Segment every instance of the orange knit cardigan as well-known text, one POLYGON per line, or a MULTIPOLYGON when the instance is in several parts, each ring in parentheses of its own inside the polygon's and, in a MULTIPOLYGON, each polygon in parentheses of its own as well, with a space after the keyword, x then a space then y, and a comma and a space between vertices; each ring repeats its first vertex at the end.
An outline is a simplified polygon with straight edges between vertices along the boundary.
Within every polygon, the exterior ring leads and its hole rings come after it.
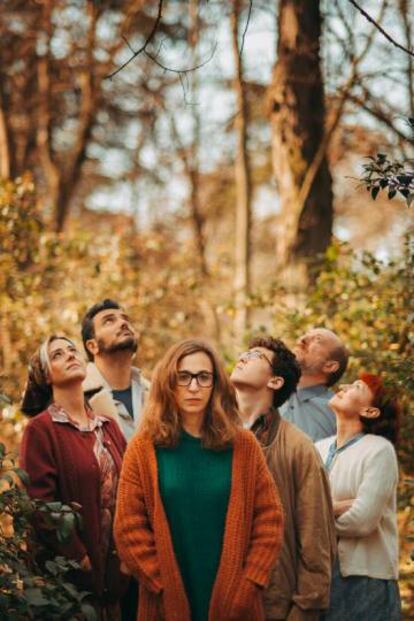
MULTIPOLYGON (((253 589, 257 595, 242 614, 240 606, 234 605, 235 601, 239 603, 249 581, 261 587, 266 587, 280 551, 283 533, 283 514, 278 494, 259 445, 250 431, 240 430, 234 440, 231 490, 227 513, 221 559, 210 602, 209 621, 261 621, 265 619, 261 598, 261 588, 253 589)), ((125 455, 119 484, 114 529, 119 556, 128 568, 139 580, 140 589, 137 621, 191 621, 189 605, 176 559, 168 523, 159 492, 156 454, 152 441, 138 434, 130 441, 125 455)))

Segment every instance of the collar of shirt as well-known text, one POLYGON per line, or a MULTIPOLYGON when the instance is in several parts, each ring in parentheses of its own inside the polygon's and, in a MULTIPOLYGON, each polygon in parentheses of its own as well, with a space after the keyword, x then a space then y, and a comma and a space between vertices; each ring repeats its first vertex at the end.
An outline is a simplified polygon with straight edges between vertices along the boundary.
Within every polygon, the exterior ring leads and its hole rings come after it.
POLYGON ((67 424, 71 425, 80 431, 93 431, 97 428, 102 426, 104 422, 108 422, 108 418, 101 416, 95 416, 89 408, 86 408, 86 412, 89 419, 90 423, 88 427, 81 427, 69 414, 65 409, 57 404, 53 403, 48 407, 53 422, 67 424))
MULTIPOLYGON (((104 388, 112 391, 111 387, 97 367, 95 363, 89 362, 87 366, 87 376, 83 384, 84 392, 94 392, 104 388)), ((131 369, 131 387, 135 383, 143 387, 144 389, 148 387, 148 382, 143 377, 139 368, 132 366, 131 369)))
POLYGON ((304 402, 308 401, 313 398, 318 397, 330 396, 331 391, 326 385, 322 384, 318 384, 316 385, 303 388, 298 388, 295 394, 297 398, 300 402, 304 402))
POLYGON ((325 467, 328 471, 328 472, 332 469, 335 458, 341 453, 364 437, 365 434, 362 431, 351 438, 340 447, 337 447, 337 440, 335 439, 329 447, 327 456, 325 462, 325 467))
POLYGON ((271 407, 267 412, 259 416, 250 428, 262 445, 270 445, 276 435, 281 417, 279 411, 275 408, 271 407))

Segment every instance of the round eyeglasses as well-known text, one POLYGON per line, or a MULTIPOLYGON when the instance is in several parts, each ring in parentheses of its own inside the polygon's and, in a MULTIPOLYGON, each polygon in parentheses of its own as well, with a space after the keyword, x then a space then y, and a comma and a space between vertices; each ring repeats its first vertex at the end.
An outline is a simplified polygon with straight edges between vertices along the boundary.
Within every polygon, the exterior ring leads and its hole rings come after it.
POLYGON ((181 371, 177 373, 177 385, 186 387, 190 385, 193 379, 195 379, 199 387, 212 387, 213 383, 214 376, 212 372, 202 371, 198 373, 192 373, 188 371, 181 371))
POLYGON ((242 361, 245 360, 264 359, 269 364, 273 371, 273 365, 271 361, 269 360, 265 354, 257 350, 249 350, 239 355, 238 359, 242 361))

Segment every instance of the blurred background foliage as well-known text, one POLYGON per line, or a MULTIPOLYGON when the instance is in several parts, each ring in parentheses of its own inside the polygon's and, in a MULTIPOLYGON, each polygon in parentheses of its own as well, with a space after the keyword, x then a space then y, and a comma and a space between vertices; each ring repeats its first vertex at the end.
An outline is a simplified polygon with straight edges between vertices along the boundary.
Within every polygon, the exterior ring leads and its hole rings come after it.
MULTIPOLYGON (((14 181, 3 182, 0 187, 0 236, 5 242, 0 251, 0 283, 1 317, 0 350, 2 391, 12 402, 4 404, 0 438, 12 450, 18 446, 24 422, 18 406, 25 381, 28 359, 45 336, 55 332, 67 334, 79 341, 79 326, 82 315, 91 302, 107 296, 113 296, 126 306, 141 334, 137 362, 149 377, 156 361, 168 345, 178 338, 199 334, 215 339, 230 366, 242 342, 236 343, 232 329, 234 312, 228 265, 218 266, 211 282, 201 282, 196 268, 188 262, 188 249, 168 229, 168 224, 148 234, 138 233, 121 221, 109 235, 97 230, 93 236, 76 228, 65 236, 47 230, 35 201, 33 182, 29 175, 14 181)), ((356 253, 349 244, 336 242, 326 251, 318 276, 305 290, 281 287, 276 278, 253 292, 248 301, 255 319, 255 331, 269 331, 292 344, 297 336, 309 327, 321 325, 331 328, 344 338, 352 354, 346 378, 352 380, 360 369, 382 373, 386 382, 398 389, 403 407, 400 445, 398 449, 401 464, 400 515, 402 541, 403 575, 411 576, 410 551, 412 545, 414 424, 412 405, 414 400, 414 341, 413 302, 414 248, 412 235, 407 234, 400 248, 400 254, 390 261, 380 260, 368 252, 356 253)))
POLYGON ((413 257, 414 57, 401 49, 413 50, 414 0, 365 0, 362 7, 374 18, 369 24, 355 3, 332 0, 240 0, 209 2, 202 0, 2 0, 0 7, 0 394, 4 394, 0 438, 10 450, 17 448, 25 421, 18 408, 29 357, 46 335, 59 331, 79 340, 79 323, 86 308, 103 297, 113 297, 125 305, 141 335, 137 363, 149 377, 156 361, 170 343, 185 336, 202 335, 214 340, 230 366, 252 332, 269 331, 290 343, 309 326, 324 325, 340 333, 352 352, 347 378, 352 379, 360 368, 379 372, 400 392, 402 401, 400 513, 404 607, 405 618, 414 618, 412 572, 414 443, 413 384, 413 257), (114 75, 135 50, 146 44, 145 52, 114 75))

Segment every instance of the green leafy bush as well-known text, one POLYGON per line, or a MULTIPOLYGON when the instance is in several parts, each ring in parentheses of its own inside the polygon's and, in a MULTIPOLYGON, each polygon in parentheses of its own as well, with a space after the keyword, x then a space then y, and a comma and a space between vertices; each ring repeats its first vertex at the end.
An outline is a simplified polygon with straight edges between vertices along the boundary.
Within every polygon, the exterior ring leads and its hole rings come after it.
POLYGON ((393 199, 399 193, 404 199, 409 208, 414 199, 414 172, 412 164, 408 162, 392 161, 388 158, 386 154, 379 153, 375 156, 370 156, 366 157, 369 161, 363 165, 364 172, 361 179, 366 188, 370 193, 374 201, 381 191, 387 192, 388 199, 393 199))
POLYGON ((79 620, 94 621, 96 617, 95 611, 88 601, 89 593, 80 592, 67 579, 68 571, 79 568, 78 564, 61 556, 54 556, 54 548, 41 545, 34 528, 34 522, 42 520, 42 530, 49 531, 55 535, 58 541, 64 543, 70 538, 73 529, 79 519, 77 512, 79 506, 74 503, 70 506, 57 502, 44 503, 30 499, 24 487, 28 480, 27 474, 16 466, 12 455, 6 453, 5 445, 0 444, 0 618, 10 621, 45 620, 51 621, 65 619, 72 621, 79 620))

